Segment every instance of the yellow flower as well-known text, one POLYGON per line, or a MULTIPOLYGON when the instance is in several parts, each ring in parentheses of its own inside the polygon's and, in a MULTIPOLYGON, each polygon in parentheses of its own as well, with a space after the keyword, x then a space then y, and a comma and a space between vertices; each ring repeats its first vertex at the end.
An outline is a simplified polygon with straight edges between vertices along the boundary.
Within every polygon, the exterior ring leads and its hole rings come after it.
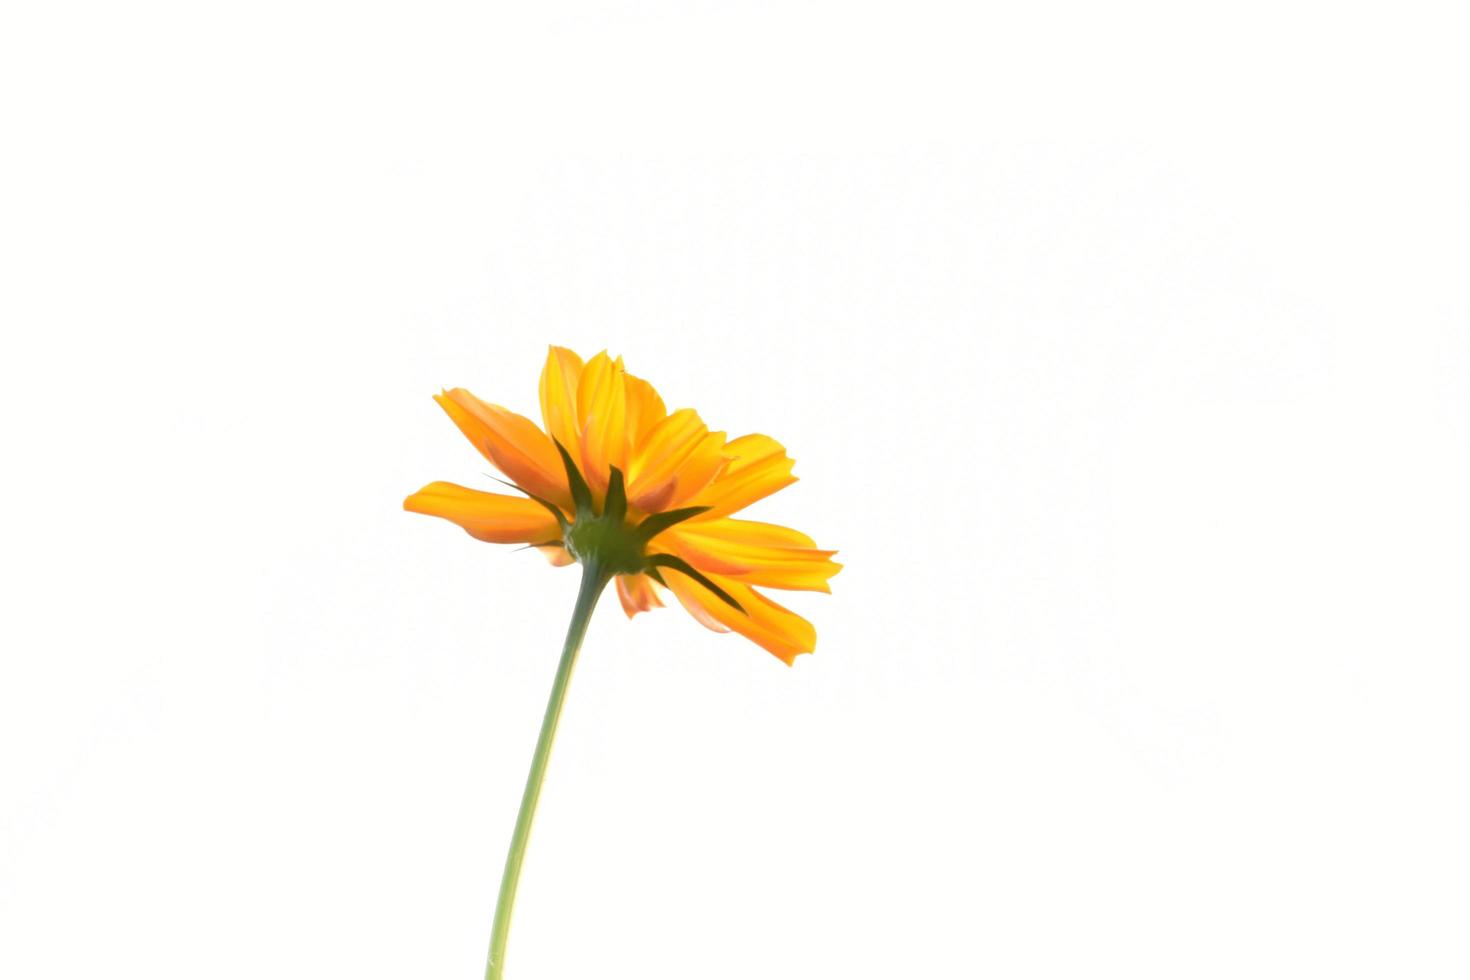
POLYGON ((580 561, 614 579, 627 616, 662 605, 658 589, 666 586, 697 621, 715 631, 738 631, 790 665, 796 655, 815 649, 815 629, 806 620, 758 592, 756 587, 830 592, 827 582, 842 566, 803 533, 777 525, 733 518, 739 510, 793 483, 792 461, 777 441, 754 433, 728 441, 723 432, 711 432, 693 409, 669 412, 651 384, 626 372, 621 359, 600 353, 586 363, 570 350, 552 346, 540 379, 540 406, 545 431, 532 420, 455 388, 435 398, 467 438, 525 497, 480 491, 444 482, 432 483, 404 500, 405 510, 448 519, 484 542, 533 544, 558 566, 580 561))

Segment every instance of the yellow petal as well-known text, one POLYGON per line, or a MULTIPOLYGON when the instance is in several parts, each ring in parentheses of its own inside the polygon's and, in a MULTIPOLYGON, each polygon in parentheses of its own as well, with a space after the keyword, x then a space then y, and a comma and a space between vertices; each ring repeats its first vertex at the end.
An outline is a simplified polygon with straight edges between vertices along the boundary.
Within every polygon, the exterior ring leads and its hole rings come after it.
POLYGON ((663 605, 656 592, 652 581, 644 574, 636 575, 619 575, 616 580, 616 589, 625 613, 630 619, 640 612, 644 612, 663 605))
POLYGON ((629 495, 630 502, 634 511, 640 511, 645 514, 650 514, 668 509, 678 487, 676 478, 671 477, 665 481, 652 487, 652 489, 629 495))
POLYGON ((640 510, 650 513, 665 509, 703 489, 726 463, 722 450, 724 439, 723 433, 711 433, 693 409, 682 409, 667 416, 650 429, 638 453, 629 462, 629 500, 640 510))
POLYGON ((610 466, 617 466, 626 473, 627 461, 626 391, 621 360, 613 361, 604 351, 588 361, 577 383, 577 409, 582 431, 581 462, 584 468, 583 475, 596 494, 606 491, 610 466))
POLYGON ((501 407, 484 402, 466 390, 455 388, 434 398, 476 448, 513 482, 530 493, 547 499, 561 506, 569 506, 570 500, 564 466, 552 442, 531 420, 501 407))
POLYGON ((477 539, 495 543, 538 543, 559 539, 560 527, 553 515, 539 504, 528 499, 479 491, 446 482, 434 482, 404 500, 405 510, 451 520, 477 539))
POLYGON ((736 610, 701 585, 674 569, 664 569, 663 574, 670 589, 689 612, 707 626, 711 619, 717 624, 745 636, 790 665, 799 653, 813 652, 816 640, 815 628, 808 621, 743 584, 721 576, 709 575, 710 579, 732 596, 742 607, 744 612, 736 610))
POLYGON ((629 438, 629 462, 643 444, 643 440, 657 423, 667 416, 667 411, 664 402, 652 385, 644 379, 625 373, 627 427, 629 438))
POLYGON ((580 443, 580 425, 576 404, 576 395, 583 366, 581 358, 569 349, 551 346, 540 378, 539 391, 543 419, 547 433, 562 444, 575 459, 580 443))
POLYGON ((707 428, 694 410, 685 408, 667 415, 652 426, 631 460, 628 477, 630 488, 642 480, 649 482, 659 482, 671 475, 677 464, 689 450, 695 441, 708 432, 707 428))
POLYGON ((711 432, 705 436, 679 465, 675 473, 676 489, 667 505, 671 508, 684 506, 705 489, 725 471, 729 461, 723 450, 726 438, 724 432, 711 432))
POLYGON ((711 520, 726 516, 795 482, 797 478, 790 474, 795 462, 786 455, 785 448, 768 436, 754 434, 741 437, 726 444, 723 451, 729 461, 723 472, 703 490, 686 502, 690 505, 709 506, 711 510, 695 520, 711 520))
POLYGON ((794 529, 779 525, 756 521, 731 518, 699 520, 697 528, 692 524, 683 526, 701 536, 728 541, 782 548, 816 548, 815 541, 807 535, 794 529))
POLYGON ((810 540, 800 533, 773 525, 723 519, 702 524, 683 524, 666 531, 657 538, 658 547, 671 550, 703 572, 727 576, 750 585, 795 590, 830 592, 827 581, 843 567, 830 559, 836 552, 812 548, 758 543, 763 536, 768 540, 777 536, 774 532, 785 532, 789 538, 810 540), (748 533, 743 525, 755 525, 748 533))

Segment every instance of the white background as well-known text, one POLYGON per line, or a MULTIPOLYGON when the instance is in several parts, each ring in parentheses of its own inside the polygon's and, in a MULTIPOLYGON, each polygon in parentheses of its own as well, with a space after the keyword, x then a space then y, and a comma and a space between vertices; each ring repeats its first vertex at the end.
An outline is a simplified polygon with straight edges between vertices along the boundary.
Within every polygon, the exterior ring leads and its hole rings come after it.
POLYGON ((533 978, 1017 978, 1464 977, 1468 974, 1470 334, 1465 25, 1423 5, 1005 5, 999 9, 791 2, 727 5, 684 2, 603 5, 15 4, 0 23, 4 643, 0 695, 0 975, 10 978, 469 978, 481 975, 497 877, 577 576, 399 509, 403 495, 436 478, 493 488, 478 457, 428 397, 448 384, 531 414, 546 343, 612 352, 720 429, 769 432, 790 447, 803 481, 753 510, 842 550, 834 594, 792 600, 819 627, 819 651, 790 669, 742 639, 708 633, 675 607, 627 623, 613 600, 599 609, 573 687, 518 905, 509 975, 533 978))

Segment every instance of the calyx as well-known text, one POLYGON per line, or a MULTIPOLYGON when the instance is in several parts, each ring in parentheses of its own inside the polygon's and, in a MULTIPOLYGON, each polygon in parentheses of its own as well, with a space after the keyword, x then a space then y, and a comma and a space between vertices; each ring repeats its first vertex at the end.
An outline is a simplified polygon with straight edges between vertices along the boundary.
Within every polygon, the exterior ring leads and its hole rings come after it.
POLYGON ((738 611, 744 612, 743 607, 728 593, 676 555, 648 551, 649 545, 655 536, 673 526, 707 511, 709 507, 688 507, 651 514, 635 525, 628 522, 625 476, 617 466, 610 466, 607 491, 600 511, 595 507, 591 490, 565 447, 557 440, 556 445, 566 470, 575 513, 570 520, 560 507, 517 487, 554 515, 561 530, 561 539, 537 543, 537 546, 562 546, 578 562, 604 576, 646 574, 661 584, 666 585, 661 569, 672 569, 692 579, 738 611))

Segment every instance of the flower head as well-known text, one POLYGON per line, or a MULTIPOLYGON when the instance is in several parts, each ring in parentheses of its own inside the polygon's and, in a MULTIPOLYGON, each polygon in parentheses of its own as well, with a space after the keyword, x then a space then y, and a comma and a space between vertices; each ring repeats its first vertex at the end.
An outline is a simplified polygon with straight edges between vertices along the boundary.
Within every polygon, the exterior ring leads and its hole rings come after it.
POLYGON ((702 624, 718 632, 737 631, 788 663, 816 645, 811 623, 757 591, 757 587, 830 592, 827 582, 842 566, 804 534, 782 526, 732 517, 741 509, 793 483, 792 461, 777 441, 755 433, 728 441, 724 432, 711 432, 692 408, 669 412, 651 384, 626 372, 621 359, 602 353, 585 362, 570 350, 552 346, 539 382, 543 429, 531 420, 459 389, 447 390, 435 399, 465 435, 523 496, 486 492, 443 482, 432 483, 405 499, 404 509, 450 520, 481 541, 534 545, 557 566, 581 562, 616 580, 617 593, 628 617, 663 604, 658 590, 665 587, 702 624))

